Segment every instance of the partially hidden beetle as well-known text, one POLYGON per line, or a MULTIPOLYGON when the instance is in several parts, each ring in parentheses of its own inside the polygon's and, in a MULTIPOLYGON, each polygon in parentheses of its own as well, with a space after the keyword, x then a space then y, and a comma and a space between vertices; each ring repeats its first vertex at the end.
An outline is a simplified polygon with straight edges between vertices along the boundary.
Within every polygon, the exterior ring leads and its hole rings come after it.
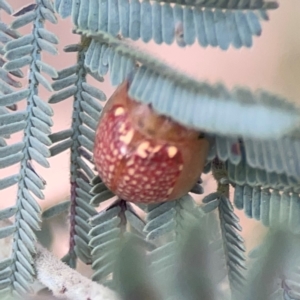
POLYGON ((149 105, 138 102, 128 96, 129 81, 124 81, 117 89, 106 104, 101 115, 96 132, 94 151, 94 162, 99 175, 108 188, 121 198, 128 201, 139 203, 157 203, 176 199, 189 192, 199 178, 204 166, 209 148, 209 142, 205 137, 199 138, 201 132, 183 126, 168 117, 159 114, 149 105))

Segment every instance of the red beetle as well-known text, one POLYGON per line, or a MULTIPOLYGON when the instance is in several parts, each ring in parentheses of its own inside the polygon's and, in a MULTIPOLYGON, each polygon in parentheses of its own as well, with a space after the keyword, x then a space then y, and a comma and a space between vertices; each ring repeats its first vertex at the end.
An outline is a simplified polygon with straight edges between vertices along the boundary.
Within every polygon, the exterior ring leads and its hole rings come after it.
POLYGON ((94 159, 97 170, 101 178, 108 188, 121 198, 132 202, 143 203, 153 203, 177 199, 190 191, 199 178, 204 166, 210 143, 204 138, 199 138, 200 132, 183 126, 167 117, 155 112, 150 105, 139 103, 128 96, 129 82, 125 81, 117 89, 105 106, 100 119, 96 133, 94 151, 94 159))

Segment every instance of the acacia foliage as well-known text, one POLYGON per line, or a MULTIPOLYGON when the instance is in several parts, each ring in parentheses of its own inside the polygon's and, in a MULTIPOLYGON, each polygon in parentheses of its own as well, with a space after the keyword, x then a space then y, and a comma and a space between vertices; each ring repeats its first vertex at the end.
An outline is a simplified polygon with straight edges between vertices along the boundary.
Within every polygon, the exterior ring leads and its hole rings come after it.
MULTIPOLYGON (((283 98, 265 91, 251 91, 243 86, 230 90, 223 85, 197 81, 166 65, 154 57, 142 52, 129 40, 170 44, 175 43, 183 48, 197 42, 202 47, 218 47, 225 51, 231 46, 237 48, 253 46, 253 37, 262 34, 261 22, 269 20, 269 11, 277 8, 277 3, 269 1, 159 1, 137 0, 37 0, 15 12, 11 25, 0 22, 0 169, 19 164, 20 172, 0 179, 0 190, 17 184, 17 197, 15 205, 0 211, 0 218, 5 224, 0 231, 0 238, 13 237, 11 256, 0 262, 0 290, 2 295, 21 296, 30 293, 35 276, 34 262, 36 233, 42 222, 65 211, 69 210, 70 234, 69 250, 63 260, 74 269, 79 258, 84 264, 91 264, 94 271, 93 279, 118 291, 124 299, 132 299, 132 293, 140 299, 251 299, 294 299, 297 295, 297 270, 289 264, 285 246, 294 244, 282 234, 270 238, 262 249, 279 249, 269 257, 265 250, 257 250, 256 262, 250 272, 247 268, 244 242, 239 233, 242 229, 229 198, 229 185, 235 189, 233 202, 237 209, 244 209, 247 216, 260 220, 272 230, 279 227, 298 236, 300 225, 299 188, 300 166, 298 128, 299 109, 283 98), (159 113, 166 115, 185 125, 204 131, 211 142, 205 171, 211 173, 218 182, 218 190, 204 198, 201 208, 189 194, 172 202, 135 206, 121 199, 114 199, 100 214, 97 207, 114 196, 94 171, 93 150, 95 131, 106 96, 100 88, 105 77, 117 86, 129 75, 131 80, 129 95, 140 102, 151 104, 159 113), (70 199, 42 212, 36 199, 44 199, 42 191, 47 183, 36 171, 35 163, 49 168, 47 158, 57 155, 70 149, 70 199), (58 71, 42 60, 44 51, 57 56, 58 39, 47 27, 47 21, 56 25, 58 16, 71 18, 74 26, 73 33, 81 36, 80 44, 64 46, 65 52, 75 52, 77 58, 73 65, 58 71), (53 110, 55 104, 70 99, 74 100, 71 127, 55 133, 51 133, 53 110), (24 132, 21 142, 11 143, 9 137, 18 132, 24 132), (41 86, 53 94, 48 101, 40 97, 41 86), (18 80, 28 68, 28 84, 22 87, 18 80), (22 36, 17 30, 31 24, 29 33, 22 36), (281 278, 280 269, 286 279, 281 286, 275 283, 281 278), (24 110, 17 107, 20 101, 26 102, 24 110), (266 263, 261 263, 261 257, 266 258, 266 263), (282 247, 277 247, 279 239, 282 247)), ((0 0, 0 9, 9 14, 13 13, 8 1, 0 0)), ((201 180, 191 192, 202 193, 201 180)))

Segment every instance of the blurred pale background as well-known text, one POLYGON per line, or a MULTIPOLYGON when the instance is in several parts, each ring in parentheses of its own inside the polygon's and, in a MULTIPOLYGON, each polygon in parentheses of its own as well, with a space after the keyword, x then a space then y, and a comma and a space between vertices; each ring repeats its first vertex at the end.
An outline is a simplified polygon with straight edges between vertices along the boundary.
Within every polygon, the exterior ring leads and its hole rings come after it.
MULTIPOLYGON (((298 56, 300 55, 300 37, 298 32, 300 27, 300 20, 299 16, 300 6, 299 0, 285 0, 280 3, 280 9, 270 12, 270 21, 263 23, 263 31, 261 36, 254 38, 254 48, 237 50, 231 48, 225 52, 210 47, 203 49, 197 44, 190 47, 180 48, 175 45, 171 46, 158 46, 153 43, 143 44, 139 42, 139 47, 157 55, 164 61, 201 80, 207 80, 211 82, 223 81, 230 87, 237 85, 246 85, 253 89, 262 88, 282 95, 299 104, 300 87, 298 80, 300 73, 300 65, 298 56)), ((45 190, 45 200, 39 202, 44 209, 56 203, 68 198, 69 192, 69 153, 66 152, 49 160, 52 168, 45 170, 37 165, 37 169, 47 181, 47 186, 45 190)), ((78 42, 78 36, 70 34, 72 26, 69 20, 59 20, 58 25, 47 24, 47 28, 56 33, 62 42, 59 47, 59 56, 43 55, 44 59, 59 70, 75 63, 75 56, 71 54, 65 54, 62 50, 63 46, 78 42)), ((71 122, 70 118, 72 101, 71 99, 53 106, 55 112, 53 132, 68 128, 71 122)), ((242 212, 236 211, 242 220, 242 225, 244 229, 243 235, 246 239, 247 245, 250 249, 265 230, 258 222, 245 218, 242 212)), ((16 196, 16 186, 4 191, 0 191, 1 207, 5 207, 14 203, 16 196)), ((16 9, 30 3, 30 0, 10 0, 11 5, 16 9)), ((102 83, 100 87, 109 97, 113 91, 109 81, 102 83)), ((46 101, 49 95, 45 90, 41 89, 42 98, 46 101)), ((213 189, 213 182, 209 181, 207 185, 206 193, 213 189)), ((18 168, 10 168, 5 174, 16 172, 18 168)), ((4 13, 2 17, 4 21, 10 20, 4 13)), ((21 135, 15 135, 12 141, 19 139, 21 135)), ((26 33, 31 28, 25 28, 21 33, 26 33)), ((0 178, 4 174, 0 169, 0 178)), ((26 78, 22 81, 26 86, 26 78)), ((28 70, 24 70, 25 75, 28 70)))

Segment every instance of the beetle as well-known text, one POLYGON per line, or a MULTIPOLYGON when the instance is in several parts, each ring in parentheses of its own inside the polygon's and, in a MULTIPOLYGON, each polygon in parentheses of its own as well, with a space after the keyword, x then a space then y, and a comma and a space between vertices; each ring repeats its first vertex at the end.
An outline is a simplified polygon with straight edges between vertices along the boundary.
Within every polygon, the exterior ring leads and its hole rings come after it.
POLYGON ((96 131, 94 149, 94 160, 96 168, 102 180, 109 189, 122 199, 132 202, 141 203, 157 203, 177 199, 190 191, 199 178, 204 166, 209 148, 209 142, 201 132, 184 126, 166 116, 158 114, 149 104, 140 103, 128 96, 129 83, 126 79, 116 90, 106 104, 102 112, 96 131))

